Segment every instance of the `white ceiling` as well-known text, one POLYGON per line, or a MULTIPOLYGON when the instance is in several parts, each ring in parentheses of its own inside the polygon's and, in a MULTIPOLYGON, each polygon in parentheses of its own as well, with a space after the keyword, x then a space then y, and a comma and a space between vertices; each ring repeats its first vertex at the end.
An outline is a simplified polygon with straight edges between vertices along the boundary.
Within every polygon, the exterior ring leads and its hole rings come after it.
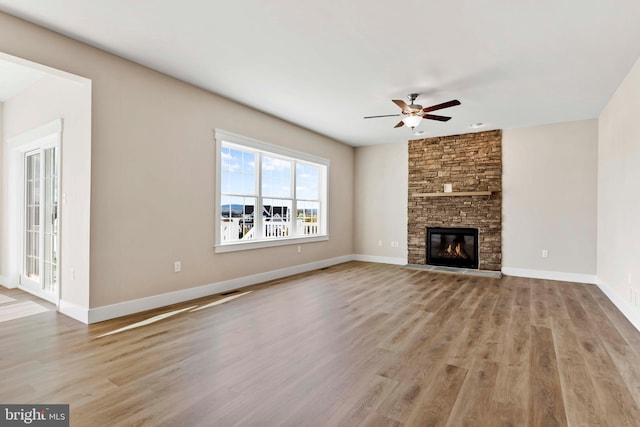
POLYGON ((233 1, 207 0, 117 0, 89 2, 85 0, 0 0, 0 9, 127 58, 242 103, 355 146, 405 141, 413 136, 408 128, 393 129, 397 118, 363 119, 367 115, 394 114, 400 110, 389 100, 404 99, 409 92, 420 93, 419 103, 426 106, 457 98, 463 104, 437 113, 454 117, 447 123, 424 120, 419 127, 426 137, 470 132, 469 123, 485 122, 485 129, 508 128, 596 117, 640 55, 640 0, 557 0, 406 0, 399 2, 352 0, 327 0, 312 2, 296 0, 255 0, 233 1))

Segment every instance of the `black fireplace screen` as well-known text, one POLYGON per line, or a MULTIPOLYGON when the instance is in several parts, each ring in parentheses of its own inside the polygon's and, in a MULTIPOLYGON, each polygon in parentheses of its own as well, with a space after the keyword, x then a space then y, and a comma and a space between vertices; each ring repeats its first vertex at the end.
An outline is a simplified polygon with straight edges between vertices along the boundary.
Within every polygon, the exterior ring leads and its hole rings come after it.
POLYGON ((426 264, 433 265, 478 269, 478 229, 474 228, 437 228, 429 227, 427 230, 427 257, 426 264))

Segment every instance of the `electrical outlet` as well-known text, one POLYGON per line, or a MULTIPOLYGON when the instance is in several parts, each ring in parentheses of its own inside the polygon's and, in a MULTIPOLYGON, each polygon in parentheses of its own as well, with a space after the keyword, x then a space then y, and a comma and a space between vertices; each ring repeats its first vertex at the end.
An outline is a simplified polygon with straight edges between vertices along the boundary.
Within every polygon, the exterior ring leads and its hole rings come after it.
POLYGON ((302 252, 302 248, 301 245, 297 245, 297 253, 301 253, 302 252))
POLYGON ((75 269, 72 268, 70 271, 71 275, 70 273, 71 276, 71 280, 75 280, 75 269))
POLYGON ((542 251, 542 258, 548 258, 548 250, 544 249, 542 251))
POLYGON ((378 240, 378 246, 382 246, 382 240, 378 240))
POLYGON ((180 261, 176 261, 175 263, 174 261, 174 272, 177 273, 181 271, 181 263, 180 261))

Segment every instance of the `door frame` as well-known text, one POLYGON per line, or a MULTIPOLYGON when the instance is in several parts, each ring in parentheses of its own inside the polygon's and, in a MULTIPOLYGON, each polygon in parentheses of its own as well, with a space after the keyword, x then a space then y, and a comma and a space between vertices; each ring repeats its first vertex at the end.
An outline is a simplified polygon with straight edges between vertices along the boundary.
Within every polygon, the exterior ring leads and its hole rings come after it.
POLYGON ((30 130, 8 140, 8 145, 10 157, 9 203, 14 205, 13 214, 9 219, 10 223, 16 226, 10 228, 14 231, 10 237, 11 247, 19 248, 12 261, 14 273, 15 286, 38 297, 53 303, 58 307, 60 302, 62 283, 62 276, 60 267, 62 255, 60 251, 61 246, 63 205, 61 198, 62 165, 61 158, 62 134, 62 119, 57 119, 42 126, 30 130), (57 265, 58 271, 56 291, 52 293, 30 286, 21 284, 24 268, 24 254, 25 244, 24 240, 25 212, 24 205, 26 196, 24 183, 25 173, 25 157, 27 153, 38 149, 56 147, 56 154, 58 165, 58 228, 57 253, 57 265))

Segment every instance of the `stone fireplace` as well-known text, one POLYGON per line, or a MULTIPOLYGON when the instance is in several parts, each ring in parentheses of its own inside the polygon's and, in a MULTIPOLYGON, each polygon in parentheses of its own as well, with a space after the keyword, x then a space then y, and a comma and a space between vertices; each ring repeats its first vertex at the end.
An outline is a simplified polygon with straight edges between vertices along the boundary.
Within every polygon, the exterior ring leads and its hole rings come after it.
MULTIPOLYGON (((409 141, 408 245, 408 263, 418 265, 441 265, 447 253, 448 243, 452 244, 453 254, 459 241, 453 244, 454 237, 446 235, 444 252, 438 248, 435 255, 427 251, 428 229, 477 229, 475 243, 477 250, 473 266, 459 266, 465 268, 477 268, 481 270, 500 271, 501 267, 502 183, 501 130, 490 131, 409 141), (451 184, 450 192, 445 192, 445 184, 451 184)), ((470 238, 465 236, 462 247, 469 257, 475 249, 469 248, 470 238)), ((468 259, 461 261, 458 255, 456 263, 468 263, 468 259)), ((450 259, 456 259, 452 254, 450 259)))
POLYGON ((427 227, 426 248, 426 264, 431 265, 477 269, 478 267, 478 229, 457 227, 452 228, 432 227, 427 227))

